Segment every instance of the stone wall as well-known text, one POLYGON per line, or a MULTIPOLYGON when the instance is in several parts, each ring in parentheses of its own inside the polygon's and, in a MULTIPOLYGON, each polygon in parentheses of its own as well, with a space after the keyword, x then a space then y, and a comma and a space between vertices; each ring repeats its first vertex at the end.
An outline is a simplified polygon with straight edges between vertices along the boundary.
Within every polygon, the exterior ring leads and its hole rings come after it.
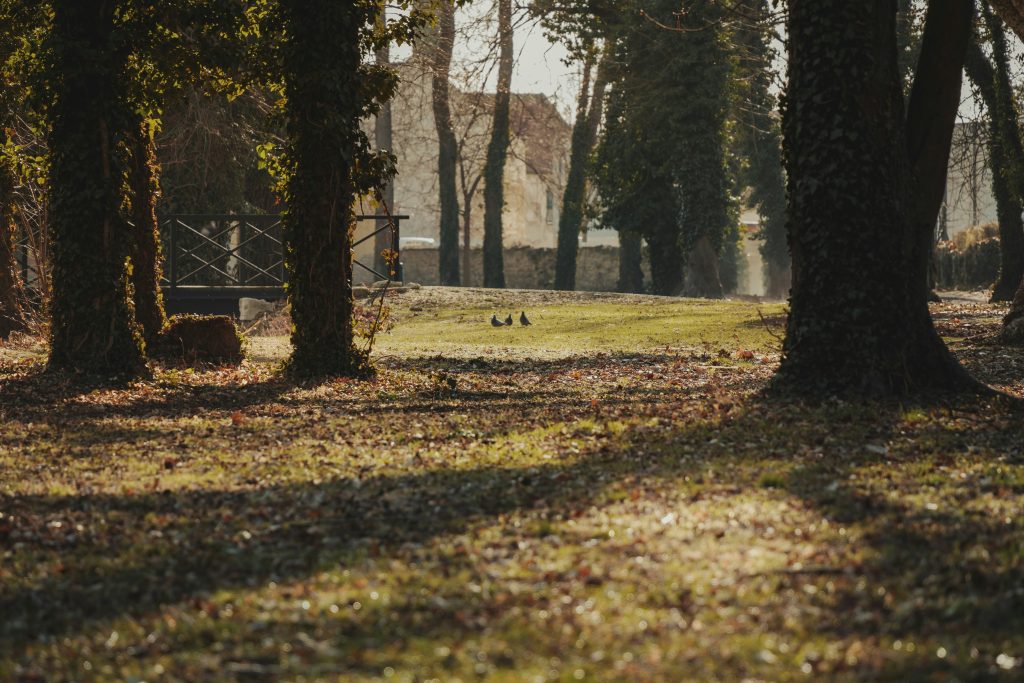
MULTIPOLYGON (((554 283, 555 249, 515 247, 504 249, 504 259, 506 284, 509 288, 524 289, 551 289, 554 283)), ((619 263, 619 247, 597 247, 580 247, 577 267, 577 289, 581 291, 616 291, 619 263)), ((438 285, 438 253, 436 249, 406 249, 401 256, 406 282, 414 282, 426 285, 438 285)), ((471 282, 462 284, 469 286, 482 286, 482 249, 472 249, 471 254, 471 282)), ((649 279, 648 265, 643 263, 644 277, 649 279)))

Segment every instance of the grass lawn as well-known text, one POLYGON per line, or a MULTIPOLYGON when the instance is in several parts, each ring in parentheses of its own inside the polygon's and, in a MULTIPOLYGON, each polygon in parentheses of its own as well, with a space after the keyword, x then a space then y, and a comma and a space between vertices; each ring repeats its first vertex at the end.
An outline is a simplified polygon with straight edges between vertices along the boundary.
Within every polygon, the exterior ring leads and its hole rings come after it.
MULTIPOLYGON (((82 391, 39 375, 42 349, 29 341, 0 349, 0 681, 549 680, 727 681, 852 680, 1023 680, 1024 668, 1024 409, 1007 398, 960 399, 924 404, 783 403, 761 393, 778 363, 781 306, 613 296, 427 289, 396 297, 393 332, 377 341, 377 379, 296 387, 275 374, 288 342, 280 337, 253 338, 251 360, 238 369, 157 369, 151 381, 82 391), (492 329, 488 317, 526 310, 534 326, 492 329)), ((991 344, 1001 311, 985 304, 945 304, 935 309, 936 324, 971 371, 1007 392, 1024 397, 1024 352, 991 344)))

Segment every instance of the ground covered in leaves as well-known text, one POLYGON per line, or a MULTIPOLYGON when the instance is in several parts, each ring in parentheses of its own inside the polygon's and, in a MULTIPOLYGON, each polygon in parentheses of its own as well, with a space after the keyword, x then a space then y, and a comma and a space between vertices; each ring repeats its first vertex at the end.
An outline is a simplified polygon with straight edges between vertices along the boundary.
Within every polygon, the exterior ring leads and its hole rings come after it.
MULTIPOLYGON (((1024 672, 1024 410, 1009 398, 955 399, 910 404, 786 403, 761 393, 777 364, 783 308, 746 303, 495 292, 459 295, 426 289, 401 295, 393 306, 395 329, 377 343, 377 379, 296 387, 275 372, 287 344, 275 337, 253 339, 253 359, 238 369, 157 369, 152 379, 125 387, 80 389, 40 375, 40 347, 28 339, 0 351, 0 681, 500 680, 1022 680, 1024 672), (533 327, 491 328, 488 319, 526 309, 533 327)), ((992 343, 1001 310, 963 301, 935 307, 937 325, 972 372, 1009 393, 1024 397, 1024 352, 992 343)))

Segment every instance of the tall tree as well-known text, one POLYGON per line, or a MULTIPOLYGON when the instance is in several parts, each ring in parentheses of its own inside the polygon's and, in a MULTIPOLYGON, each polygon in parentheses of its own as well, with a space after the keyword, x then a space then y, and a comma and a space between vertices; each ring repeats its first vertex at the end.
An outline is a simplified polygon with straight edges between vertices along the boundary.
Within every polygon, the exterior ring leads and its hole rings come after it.
POLYGON ((367 367, 366 354, 354 346, 352 312, 352 234, 356 196, 377 193, 395 175, 394 156, 386 152, 373 153, 360 121, 379 112, 380 105, 394 96, 398 78, 388 66, 362 60, 363 54, 371 54, 391 40, 408 41, 423 22, 424 14, 410 2, 395 2, 397 19, 387 21, 386 31, 378 28, 382 4, 374 2, 340 3, 329 0, 280 0, 276 17, 284 31, 280 67, 284 85, 287 150, 286 209, 283 219, 287 291, 293 323, 293 351, 287 367, 294 376, 307 377, 361 374, 367 367))
POLYGON ((0 339, 5 339, 13 332, 26 330, 27 324, 21 301, 21 283, 18 275, 15 255, 16 235, 16 210, 15 193, 18 176, 14 156, 14 144, 9 135, 20 100, 24 98, 24 78, 18 57, 27 18, 23 8, 14 3, 4 3, 0 8, 0 19, 7 27, 0 31, 0 339))
POLYGON ((126 67, 129 51, 117 29, 117 5, 107 0, 55 0, 54 13, 51 41, 53 68, 50 80, 54 89, 49 138, 51 154, 50 237, 52 244, 52 318, 49 366, 55 369, 98 372, 104 374, 138 374, 144 367, 141 336, 135 323, 129 292, 128 260, 132 234, 122 208, 126 201, 127 143, 132 118, 128 105, 126 67))
POLYGON ((483 274, 485 287, 505 288, 503 249, 504 172, 510 141, 510 108, 511 82, 514 56, 513 49, 512 0, 496 0, 498 17, 498 36, 499 52, 496 94, 490 142, 488 146, 484 174, 484 223, 483 274))
POLYGON ((717 0, 694 0, 677 16, 678 33, 665 31, 659 42, 671 40, 677 43, 678 57, 674 60, 671 87, 678 93, 665 100, 675 103, 662 117, 668 134, 676 139, 671 169, 679 198, 682 250, 687 265, 684 292, 690 296, 721 297, 723 293, 718 266, 724 236, 738 221, 737 206, 733 194, 733 180, 727 165, 727 114, 730 101, 730 81, 732 67, 725 28, 726 12, 717 0))
POLYGON ((361 32, 369 18, 367 5, 316 0, 281 0, 280 7, 286 34, 283 47, 283 58, 290 171, 287 182, 284 227, 285 264, 288 272, 287 292, 293 321, 291 371, 299 376, 350 375, 360 372, 366 361, 353 344, 351 236, 357 188, 353 178, 355 157, 368 143, 358 124, 364 109, 360 106, 361 32))
MULTIPOLYGON (((601 223, 619 231, 620 244, 640 235, 647 241, 653 293, 661 295, 678 295, 682 289, 683 277, 678 200, 671 176, 667 170, 671 148, 661 143, 656 130, 647 125, 641 101, 635 97, 644 90, 632 86, 631 80, 637 74, 627 60, 624 46, 617 46, 615 54, 616 74, 608 97, 606 123, 594 156, 594 180, 602 205, 601 223)), ((620 264, 630 276, 623 284, 635 285, 635 270, 630 263, 620 264)), ((638 238, 625 253, 626 259, 640 253, 638 238)))
POLYGON ((608 104, 606 129, 597 153, 596 183, 605 206, 607 223, 618 228, 642 232, 650 248, 652 287, 659 294, 723 295, 718 263, 725 236, 738 221, 731 174, 727 160, 727 112, 731 100, 729 84, 733 61, 728 49, 724 8, 710 0, 688 3, 682 12, 676 0, 632 4, 608 30, 615 38, 615 80, 608 104))
POLYGON ((450 104, 450 74, 455 36, 455 8, 453 0, 442 0, 437 6, 437 27, 430 49, 432 101, 433 114, 438 140, 438 175, 440 218, 439 272, 441 285, 456 286, 460 284, 459 252, 459 211, 456 179, 458 148, 453 126, 450 104))
MULTIPOLYGON (((21 303, 21 285, 15 256, 16 230, 15 214, 16 210, 15 199, 16 174, 13 161, 5 151, 9 145, 5 126, 0 122, 0 339, 6 339, 14 332, 24 331, 27 327, 25 315, 21 303)), ((0 107, 6 106, 0 101, 0 107)))
POLYGON ((582 221, 585 186, 584 164, 587 152, 585 148, 588 124, 588 108, 590 96, 591 76, 594 65, 593 55, 589 53, 584 61, 576 114, 571 137, 569 167, 566 185, 563 194, 562 210, 559 222, 557 240, 554 289, 568 291, 575 289, 575 273, 580 229, 582 221))
POLYGON ((855 4, 839 0, 790 0, 788 20, 788 78, 783 124, 789 191, 789 231, 793 260, 793 287, 779 385, 797 393, 896 394, 935 389, 959 390, 977 387, 947 349, 933 327, 927 305, 927 266, 934 226, 942 198, 952 130, 959 102, 960 76, 971 28, 972 0, 954 0, 930 5, 915 79, 906 113, 897 61, 895 0, 872 0, 855 4))
POLYGON ((734 108, 736 120, 738 153, 746 162, 741 182, 751 190, 750 201, 757 209, 760 220, 759 236, 764 242, 760 249, 764 262, 766 293, 771 298, 783 298, 788 294, 790 261, 785 228, 786 198, 781 149, 781 127, 776 114, 778 103, 772 90, 774 51, 771 45, 772 29, 772 13, 767 0, 745 0, 742 10, 745 14, 735 33, 739 83, 738 101, 734 108))
MULTIPOLYGON (((1011 306, 1011 310, 1004 321, 1004 338, 1019 343, 1024 343, 1024 324, 1020 324, 1020 320, 1024 319, 1024 279, 1022 279, 1011 306)), ((990 0, 991 6, 1014 32, 1019 38, 1024 39, 1024 0, 990 0)))
POLYGON ((991 59, 985 55, 978 41, 974 40, 968 50, 966 69, 968 75, 978 88, 988 114, 989 130, 988 143, 993 193, 996 203, 999 228, 1001 259, 1000 274, 992 293, 991 301, 1010 301, 1024 276, 1024 173, 1024 144, 1021 137, 1020 118, 1009 70, 1009 56, 1002 21, 992 13, 986 4, 982 2, 982 13, 988 32, 992 54, 991 59))
POLYGON ((586 206, 587 180, 591 154, 596 143, 601 120, 608 75, 606 57, 602 57, 598 63, 592 91, 590 87, 590 77, 593 66, 593 57, 588 56, 584 63, 584 70, 571 141, 569 166, 559 223, 555 270, 555 290, 574 290, 579 240, 586 206))

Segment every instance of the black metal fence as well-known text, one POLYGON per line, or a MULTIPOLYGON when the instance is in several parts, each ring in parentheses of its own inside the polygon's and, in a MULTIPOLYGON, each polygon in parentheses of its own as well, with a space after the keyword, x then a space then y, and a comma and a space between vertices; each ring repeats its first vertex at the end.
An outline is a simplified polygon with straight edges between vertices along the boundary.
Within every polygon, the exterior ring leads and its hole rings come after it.
MULTIPOLYGON (((159 222, 163 261, 162 287, 169 312, 200 312, 219 313, 237 311, 237 300, 243 296, 272 300, 284 298, 285 277, 281 215, 194 214, 165 216, 159 222)), ((40 304, 45 283, 44 277, 48 262, 47 238, 41 229, 21 229, 16 236, 16 257, 29 304, 40 304)), ((405 215, 394 216, 358 215, 358 223, 373 222, 369 231, 354 242, 353 248, 385 232, 390 232, 388 243, 395 256, 388 273, 356 259, 352 264, 379 279, 403 280, 400 253, 400 225, 405 215)))
MULTIPOLYGON (((163 267, 165 295, 168 299, 217 296, 255 296, 259 298, 280 298, 286 281, 281 215, 243 215, 201 214, 168 216, 159 222, 164 259, 163 267)), ((400 222, 409 216, 393 216, 389 219, 371 215, 358 215, 357 221, 375 221, 374 229, 353 244, 353 248, 385 231, 390 231, 390 249, 394 252, 395 260, 390 279, 401 280, 400 245, 400 222)), ((381 279, 389 279, 389 275, 357 259, 352 263, 381 279)))

